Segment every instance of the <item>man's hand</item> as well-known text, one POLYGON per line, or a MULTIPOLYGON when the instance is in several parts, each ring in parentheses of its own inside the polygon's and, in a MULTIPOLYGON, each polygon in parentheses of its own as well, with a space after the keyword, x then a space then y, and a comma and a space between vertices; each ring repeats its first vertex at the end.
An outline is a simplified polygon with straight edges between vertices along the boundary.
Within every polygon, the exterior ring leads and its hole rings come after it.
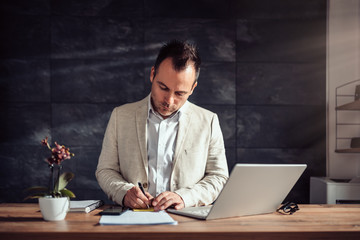
POLYGON ((128 190, 124 198, 124 206, 131 208, 148 208, 151 204, 151 200, 154 198, 147 192, 145 192, 145 196, 142 192, 139 187, 135 186, 134 187, 128 190))
POLYGON ((184 208, 184 203, 181 197, 177 194, 173 192, 172 192, 167 191, 160 194, 154 199, 153 198, 152 205, 154 206, 154 210, 157 211, 163 210, 171 206, 175 206, 173 207, 178 210, 184 208))

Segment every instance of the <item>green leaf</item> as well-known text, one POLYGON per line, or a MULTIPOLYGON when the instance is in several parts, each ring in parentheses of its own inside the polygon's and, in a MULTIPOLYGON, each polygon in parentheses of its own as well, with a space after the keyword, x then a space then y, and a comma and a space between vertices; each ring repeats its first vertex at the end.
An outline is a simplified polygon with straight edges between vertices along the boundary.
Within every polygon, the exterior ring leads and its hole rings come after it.
POLYGON ((59 192, 65 188, 70 181, 74 178, 74 174, 70 172, 66 172, 62 174, 61 174, 59 178, 59 182, 55 184, 56 188, 55 186, 55 192, 59 192))
POLYGON ((41 197, 48 196, 50 195, 49 190, 47 187, 41 186, 35 186, 28 188, 24 191, 27 192, 33 192, 30 195, 25 198, 24 197, 24 201, 28 200, 29 199, 39 198, 41 197))
POLYGON ((37 193, 30 195, 25 198, 24 197, 24 201, 28 200, 29 199, 41 198, 42 197, 48 196, 48 194, 46 193, 37 193))
POLYGON ((62 197, 76 198, 74 197, 76 197, 74 193, 71 191, 65 188, 60 191, 62 197))
POLYGON ((48 192, 48 188, 43 186, 35 186, 28 188, 24 191, 29 192, 36 192, 34 191, 39 192, 48 192))

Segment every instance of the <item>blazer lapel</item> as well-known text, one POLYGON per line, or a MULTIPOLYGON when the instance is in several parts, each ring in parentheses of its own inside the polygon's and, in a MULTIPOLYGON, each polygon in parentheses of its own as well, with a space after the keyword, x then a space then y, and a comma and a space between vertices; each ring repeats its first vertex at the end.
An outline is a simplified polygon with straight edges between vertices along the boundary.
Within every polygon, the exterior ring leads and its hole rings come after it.
POLYGON ((173 166, 175 166, 175 164, 181 151, 183 151, 183 145, 189 129, 190 127, 190 123, 191 113, 190 109, 187 109, 180 118, 179 122, 179 126, 177 135, 176 146, 174 155, 173 166))
POLYGON ((141 156, 142 158, 146 173, 148 176, 148 172, 147 147, 147 136, 146 138, 147 132, 147 115, 148 117, 147 110, 147 101, 143 101, 145 102, 136 112, 136 124, 137 130, 138 142, 140 149, 141 156))

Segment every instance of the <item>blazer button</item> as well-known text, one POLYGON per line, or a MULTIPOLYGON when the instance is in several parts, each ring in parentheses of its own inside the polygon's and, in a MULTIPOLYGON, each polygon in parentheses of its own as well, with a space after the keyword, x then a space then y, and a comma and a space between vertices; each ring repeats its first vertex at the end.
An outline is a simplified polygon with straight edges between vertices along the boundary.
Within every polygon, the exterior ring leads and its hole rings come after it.
POLYGON ((143 187, 146 188, 148 187, 148 185, 146 181, 144 184, 143 182, 143 187))

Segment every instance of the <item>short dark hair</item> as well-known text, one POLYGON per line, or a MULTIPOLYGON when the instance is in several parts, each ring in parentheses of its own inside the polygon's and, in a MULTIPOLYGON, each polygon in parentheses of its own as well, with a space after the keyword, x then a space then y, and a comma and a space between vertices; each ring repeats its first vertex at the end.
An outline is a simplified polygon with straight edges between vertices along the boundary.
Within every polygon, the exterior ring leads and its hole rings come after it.
POLYGON ((176 71, 180 71, 185 69, 189 63, 193 64, 196 74, 194 84, 198 78, 200 73, 200 69, 201 61, 198 50, 196 46, 185 41, 176 40, 172 40, 162 46, 155 62, 154 69, 154 77, 155 77, 158 69, 162 61, 163 61, 167 58, 172 58, 173 67, 176 71))

